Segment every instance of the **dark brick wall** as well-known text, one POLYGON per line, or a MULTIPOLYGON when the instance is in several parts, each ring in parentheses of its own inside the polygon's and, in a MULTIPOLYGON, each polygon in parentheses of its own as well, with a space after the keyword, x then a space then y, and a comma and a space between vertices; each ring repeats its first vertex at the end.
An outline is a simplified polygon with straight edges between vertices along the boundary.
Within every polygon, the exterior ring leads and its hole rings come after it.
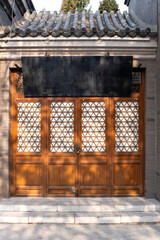
POLYGON ((155 141, 156 137, 155 132, 155 116, 156 118, 155 111, 155 96, 156 76, 156 61, 151 60, 153 61, 146 61, 142 62, 142 66, 146 68, 145 77, 145 197, 155 197, 155 165, 156 157, 155 141))
POLYGON ((158 0, 158 27, 159 25, 158 32, 158 41, 157 58, 157 75, 156 92, 156 110, 157 114, 156 129, 157 136, 156 141, 157 139, 156 143, 157 147, 156 148, 157 152, 156 157, 156 195, 159 200, 160 200, 160 38, 159 40, 160 36, 160 0, 158 0))

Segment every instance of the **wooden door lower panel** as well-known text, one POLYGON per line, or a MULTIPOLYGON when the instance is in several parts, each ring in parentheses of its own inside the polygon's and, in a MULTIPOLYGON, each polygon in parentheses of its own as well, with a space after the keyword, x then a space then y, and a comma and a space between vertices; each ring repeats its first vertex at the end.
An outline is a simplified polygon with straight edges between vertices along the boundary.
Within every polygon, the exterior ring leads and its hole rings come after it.
POLYGON ((141 195, 140 188, 140 164, 135 162, 136 163, 126 163, 119 162, 121 163, 114 163, 113 166, 113 196, 135 196, 139 196, 141 195))
POLYGON ((83 197, 86 196, 90 197, 95 196, 109 196, 109 185, 108 166, 105 164, 82 164, 80 168, 80 181, 79 196, 83 197))
POLYGON ((74 155, 75 154, 69 154, 72 156, 68 157, 66 153, 66 156, 59 154, 59 156, 50 156, 49 159, 47 167, 47 196, 50 197, 56 197, 54 196, 61 197, 73 197, 77 196, 76 189, 77 170, 77 166, 76 159, 74 155))
POLYGON ((43 163, 40 156, 39 158, 36 157, 28 157, 30 156, 24 157, 26 156, 21 157, 19 156, 16 161, 15 166, 15 196, 25 196, 32 197, 37 196, 41 197, 44 196, 44 190, 43 177, 44 179, 43 170, 43 163))
POLYGON ((110 184, 109 177, 109 172, 110 172, 106 154, 99 155, 95 156, 97 154, 90 154, 87 156, 84 154, 82 154, 79 159, 79 196, 82 197, 105 197, 109 196, 109 182, 110 184))
POLYGON ((48 196, 76 196, 74 189, 75 189, 76 177, 76 163, 75 165, 71 164, 63 164, 60 163, 56 164, 49 164, 48 167, 48 196))

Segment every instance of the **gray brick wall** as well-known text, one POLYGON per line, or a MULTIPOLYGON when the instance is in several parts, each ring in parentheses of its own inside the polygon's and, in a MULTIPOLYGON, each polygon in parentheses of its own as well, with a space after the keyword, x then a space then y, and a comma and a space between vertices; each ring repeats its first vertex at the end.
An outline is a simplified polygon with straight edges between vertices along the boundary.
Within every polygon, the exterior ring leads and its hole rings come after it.
MULTIPOLYGON (((157 135, 156 142, 157 147, 156 148, 156 196, 160 201, 160 41, 158 37, 158 41, 157 58, 157 75, 156 92, 156 111, 157 115, 156 124, 156 131, 157 135)), ((158 0, 158 23, 159 27, 158 32, 159 38, 160 36, 160 0, 158 0)))
POLYGON ((155 98, 156 78, 156 61, 144 61, 142 65, 146 68, 145 79, 145 196, 148 197, 155 197, 155 189, 156 185, 155 180, 155 161, 156 163, 155 154, 155 141, 156 137, 155 132, 155 120, 156 116, 155 109, 155 98))
POLYGON ((9 83, 9 63, 7 62, 2 62, 1 60, 0 65, 0 197, 9 197, 9 125, 9 100, 10 96, 9 83))

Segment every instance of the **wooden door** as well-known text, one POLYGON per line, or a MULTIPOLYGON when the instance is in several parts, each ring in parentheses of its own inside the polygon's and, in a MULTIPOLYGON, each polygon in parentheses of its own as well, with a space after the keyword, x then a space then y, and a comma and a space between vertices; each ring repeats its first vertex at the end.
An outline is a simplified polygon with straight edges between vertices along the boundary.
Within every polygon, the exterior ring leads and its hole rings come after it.
POLYGON ((47 167, 47 185, 46 192, 47 196, 70 196, 74 197, 77 196, 77 154, 75 150, 75 147, 77 139, 77 122, 76 103, 76 99, 72 98, 65 98, 67 99, 61 98, 52 98, 47 100, 47 106, 46 137, 46 141, 47 147, 46 145, 47 153, 46 159, 47 167))
POLYGON ((11 122, 11 196, 43 196, 45 193, 45 164, 44 160, 45 148, 45 142, 42 140, 45 132, 43 115, 44 109, 44 104, 42 99, 36 98, 24 98, 23 87, 23 80, 21 72, 12 72, 12 82, 11 89, 12 95, 11 122))
POLYGON ((143 196, 144 174, 144 77, 142 72, 142 82, 141 86, 133 86, 133 92, 131 98, 118 98, 108 97, 102 98, 96 97, 62 98, 25 98, 23 91, 23 80, 22 73, 13 71, 11 77, 12 83, 11 132, 11 192, 12 196, 30 196, 67 197, 94 197, 127 196, 143 196))
POLYGON ((79 147, 78 162, 78 196, 110 196, 110 161, 109 138, 109 99, 105 98, 83 98, 78 101, 79 117, 80 121, 77 123, 79 124, 78 129, 79 129, 77 143, 79 147))
POLYGON ((112 154, 111 152, 112 182, 112 187, 111 191, 113 197, 138 196, 144 196, 144 146, 145 145, 144 138, 145 129, 144 122, 145 124, 144 97, 144 72, 141 72, 141 85, 132 85, 132 96, 129 98, 111 98, 110 100, 111 108, 110 113, 112 117, 111 126, 111 135, 112 139, 111 144, 112 154))
POLYGON ((48 152, 47 161, 47 196, 109 196, 109 159, 110 153, 108 147, 108 135, 107 137, 108 128, 107 117, 109 113, 109 99, 89 98, 84 99, 80 98, 70 98, 65 99, 56 98, 48 100, 48 120, 47 124, 48 128, 48 133, 46 133, 48 137, 48 144, 47 148, 48 152))

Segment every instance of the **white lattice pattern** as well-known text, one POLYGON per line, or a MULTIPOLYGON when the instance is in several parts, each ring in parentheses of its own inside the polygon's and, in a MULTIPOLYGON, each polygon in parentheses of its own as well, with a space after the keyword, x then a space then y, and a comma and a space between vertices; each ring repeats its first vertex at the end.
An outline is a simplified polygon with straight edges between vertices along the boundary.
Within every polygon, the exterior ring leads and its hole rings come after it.
POLYGON ((115 150, 118 152, 138 152, 139 150, 139 103, 137 102, 116 102, 115 105, 115 150))
POLYGON ((23 76, 22 73, 17 73, 16 76, 16 92, 19 93, 23 94, 24 92, 23 80, 23 76))
POLYGON ((74 152, 74 103, 72 102, 51 102, 50 107, 50 151, 53 152, 74 152))
POLYGON ((83 102, 82 105, 82 151, 85 152, 105 152, 105 103, 103 102, 83 102))
POLYGON ((18 102, 17 109, 17 151, 20 152, 41 152, 41 103, 39 102, 18 102))

